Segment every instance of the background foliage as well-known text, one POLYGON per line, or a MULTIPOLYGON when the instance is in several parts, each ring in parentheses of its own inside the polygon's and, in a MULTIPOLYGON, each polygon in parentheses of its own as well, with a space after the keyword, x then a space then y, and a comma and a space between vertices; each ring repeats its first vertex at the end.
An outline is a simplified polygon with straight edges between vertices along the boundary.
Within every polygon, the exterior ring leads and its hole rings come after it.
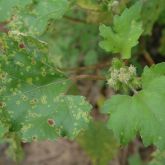
MULTIPOLYGON (((165 17, 165 4, 163 0, 43 0, 0 0, 0 117, 0 143, 10 143, 8 152, 11 157, 18 161, 23 157, 21 145, 22 142, 30 142, 40 140, 55 140, 62 136, 72 140, 76 137, 78 142, 90 157, 94 164, 106 164, 113 158, 120 146, 128 144, 139 136, 144 146, 152 145, 156 146, 158 150, 163 150, 155 152, 161 154, 165 147, 164 120, 165 72, 164 53, 165 55, 165 37, 164 33, 165 17), (80 85, 82 79, 99 80, 104 80, 101 82, 97 82, 100 90, 112 88, 118 94, 107 99, 105 93, 101 93, 103 100, 97 100, 95 104, 86 100, 81 92, 75 90, 76 86, 80 85), (91 116, 92 103, 94 107, 101 108, 108 120, 103 122, 95 122, 95 116, 91 116), (155 28, 157 33, 155 38, 154 33, 155 28), (152 67, 146 67, 147 64, 152 67)), ((135 157, 130 158, 130 164, 135 161, 144 163, 136 153, 135 157)), ((154 160, 161 165, 162 158, 159 159, 159 154, 155 154, 155 158, 150 162, 154 164, 154 160)))

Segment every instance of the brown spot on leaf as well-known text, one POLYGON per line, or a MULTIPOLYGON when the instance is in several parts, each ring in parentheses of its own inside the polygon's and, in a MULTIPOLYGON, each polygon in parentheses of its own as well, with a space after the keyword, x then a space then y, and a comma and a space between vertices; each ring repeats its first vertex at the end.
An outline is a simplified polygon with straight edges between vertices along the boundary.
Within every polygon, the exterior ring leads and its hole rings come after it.
POLYGON ((52 119, 48 119, 48 121, 47 121, 50 126, 54 126, 55 125, 55 121, 52 119))
POLYGON ((24 43, 20 43, 19 46, 19 48, 23 49, 24 47, 25 49, 25 44, 24 43))

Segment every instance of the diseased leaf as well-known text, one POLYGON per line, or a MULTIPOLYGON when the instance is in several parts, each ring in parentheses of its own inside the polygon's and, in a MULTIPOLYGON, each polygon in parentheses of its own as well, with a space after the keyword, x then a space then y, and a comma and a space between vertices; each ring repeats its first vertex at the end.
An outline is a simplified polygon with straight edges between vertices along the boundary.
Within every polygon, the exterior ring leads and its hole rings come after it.
POLYGON ((20 21, 21 20, 23 24, 23 28, 25 28, 25 32, 28 30, 29 33, 39 35, 43 33, 46 28, 47 25, 49 20, 52 19, 58 19, 62 17, 66 10, 68 6, 68 1, 66 0, 46 0, 42 1, 38 0, 36 4, 34 4, 32 8, 30 8, 27 10, 23 11, 21 10, 19 14, 21 17, 17 20, 20 21))
POLYGON ((7 111, 2 109, 2 104, 4 103, 0 102, 0 143, 4 141, 5 138, 4 137, 5 134, 9 132, 10 122, 10 117, 7 111))
POLYGON ((28 4, 32 3, 32 0, 9 0, 11 1, 5 0, 0 0, 0 22, 2 22, 10 19, 11 17, 14 13, 15 10, 16 12, 16 8, 23 8, 28 4))
POLYGON ((11 118, 11 123, 12 125, 11 130, 14 132, 19 132, 21 137, 25 141, 31 141, 36 139, 40 140, 49 139, 53 140, 60 136, 65 136, 72 138, 78 134, 81 130, 85 128, 89 121, 89 114, 91 106, 85 101, 83 97, 77 96, 69 96, 65 95, 67 91, 68 86, 70 82, 64 75, 56 70, 51 63, 46 55, 48 51, 46 44, 39 41, 31 37, 23 36, 16 37, 15 39, 11 37, 6 38, 6 34, 1 37, 3 44, 4 49, 1 53, 0 60, 1 63, 0 68, 0 82, 2 88, 0 98, 2 103, 1 107, 8 112, 11 118), (19 45, 22 43, 23 47, 19 45))
MULTIPOLYGON (((22 134, 23 141, 42 140, 48 139, 50 140, 54 140, 58 137, 62 136, 66 136, 70 138, 73 138, 78 135, 79 132, 87 127, 89 121, 89 117, 88 113, 90 112, 91 106, 85 101, 83 97, 79 96, 62 96, 57 97, 53 96, 53 91, 48 94, 47 96, 47 92, 44 92, 44 96, 41 96, 41 102, 35 105, 32 109, 28 111, 28 115, 26 117, 25 122, 23 122, 23 126, 21 130, 22 134)), ((23 110, 31 106, 26 106, 23 110)))
POLYGON ((120 53, 123 59, 127 59, 131 57, 131 51, 132 47, 136 46, 139 38, 142 33, 142 23, 139 21, 141 8, 141 3, 139 2, 137 3, 128 9, 125 9, 123 13, 119 16, 115 16, 113 26, 110 27, 103 25, 100 26, 100 35, 106 40, 101 41, 99 45, 104 49, 109 52, 116 53, 120 53))
POLYGON ((7 149, 6 155, 7 154, 10 159, 11 157, 14 161, 18 162, 21 162, 23 160, 24 156, 24 152, 22 146, 22 142, 18 134, 13 132, 11 133, 10 131, 11 135, 10 133, 10 138, 7 139, 7 144, 8 142, 9 146, 7 149))
POLYGON ((59 80, 54 78, 54 82, 40 86, 32 86, 32 88, 26 91, 18 90, 20 91, 12 96, 6 96, 5 99, 5 104, 6 104, 5 108, 7 109, 11 116, 13 123, 12 122, 13 128, 14 130, 18 130, 21 128, 22 124, 25 120, 27 116, 33 116, 37 115, 38 112, 35 113, 35 109, 40 110, 44 109, 43 113, 45 112, 50 113, 51 110, 57 107, 53 104, 56 104, 53 100, 62 95, 66 92, 68 84, 67 81, 67 79, 63 79, 59 80), (52 100, 49 102, 50 98, 52 100))
POLYGON ((10 21, 8 25, 10 29, 14 31, 18 31, 27 33, 31 35, 41 35, 45 30, 50 19, 56 19, 54 20, 61 18, 67 9, 68 7, 68 1, 66 0, 38 0, 34 1, 30 0, 14 0, 10 1, 6 0, 0 0, 0 22, 5 21, 10 19, 10 21))
POLYGON ((165 82, 165 67, 165 63, 161 63, 150 68, 146 68, 142 76, 142 81, 143 89, 137 94, 133 96, 119 95, 114 96, 110 99, 106 101, 103 107, 103 112, 110 113, 110 118, 108 122, 108 127, 112 129, 117 137, 120 139, 121 143, 125 144, 132 140, 135 136, 139 133, 145 145, 154 144, 160 148, 165 148, 165 129, 164 125, 165 119, 165 104, 164 100, 165 96, 165 90, 164 86, 165 82))

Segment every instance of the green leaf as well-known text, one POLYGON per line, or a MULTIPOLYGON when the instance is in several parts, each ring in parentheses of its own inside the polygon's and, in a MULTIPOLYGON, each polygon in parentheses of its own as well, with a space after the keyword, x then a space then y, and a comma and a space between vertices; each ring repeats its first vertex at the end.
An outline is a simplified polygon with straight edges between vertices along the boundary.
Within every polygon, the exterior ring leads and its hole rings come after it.
MULTIPOLYGON (((143 86, 144 88, 148 86, 151 82, 153 80, 156 78, 158 78, 163 75, 164 77, 165 75, 165 62, 161 62, 163 63, 160 63, 156 65, 151 66, 150 69, 147 67, 144 68, 143 73, 142 79, 143 83, 143 86)), ((155 85, 157 85, 156 83, 155 85)))
POLYGON ((160 15, 163 11, 164 8, 165 10, 164 0, 145 0, 143 3, 143 7, 142 9, 141 16, 143 23, 144 34, 150 34, 152 33, 152 29, 154 24, 158 19, 160 15))
POLYGON ((106 101, 103 107, 103 112, 111 114, 110 119, 108 122, 108 127, 112 129, 117 137, 120 139, 121 143, 125 144, 132 140, 135 136, 139 133, 145 145, 154 144, 160 148, 165 148, 165 129, 164 125, 165 119, 165 104, 164 100, 165 96, 165 90, 164 86, 165 82, 165 69, 162 69, 165 67, 165 63, 161 63, 150 68, 146 68, 142 76, 142 81, 143 89, 137 94, 133 96, 121 95, 117 95, 106 101), (158 73, 158 76, 153 76, 158 73))
POLYGON ((165 6, 163 6, 163 10, 161 12, 159 16, 158 23, 162 24, 163 26, 165 23, 165 6))
POLYGON ((34 8, 28 10, 22 11, 18 14, 22 16, 21 20, 24 24, 26 30, 26 28, 28 29, 29 33, 34 34, 35 34, 39 35, 43 33, 46 28, 47 25, 49 20, 52 19, 58 19, 62 17, 68 7, 68 1, 66 0, 53 0, 39 1, 39 0, 36 2, 38 3, 34 5, 34 8))
MULTIPOLYGON (((162 35, 160 41, 160 46, 158 50, 161 55, 164 56, 165 56, 165 30, 163 30, 162 35)), ((165 12, 164 11, 164 13, 165 13, 165 12)))
POLYGON ((80 145, 90 157, 93 162, 94 165, 101 165, 108 164, 108 163, 113 157, 117 152, 118 145, 116 140, 113 135, 112 130, 111 132, 108 128, 107 130, 105 123, 99 122, 92 122, 91 124, 90 122, 88 129, 80 134, 77 139, 77 140, 80 145))
POLYGON ((4 124, 0 121, 0 141, 2 139, 4 135, 8 130, 8 128, 6 128, 4 124))
POLYGON ((31 35, 38 35, 42 34, 45 30, 50 19, 56 19, 54 20, 61 18, 67 9, 68 7, 68 1, 66 0, 46 0, 42 1, 40 0, 36 0, 35 2, 31 0, 14 0, 10 1, 4 0, 0 0, 0 4, 1 8, 0 13, 0 21, 3 21, 8 20, 13 16, 14 16, 10 21, 8 26, 9 26, 11 30, 15 31, 19 31, 27 33, 31 35))
POLYGON ((83 97, 77 96, 66 96, 67 89, 70 82, 62 73, 57 71, 53 66, 48 57, 46 56, 48 52, 46 44, 31 37, 23 36, 15 37, 17 38, 7 37, 6 35, 2 35, 1 40, 3 49, 1 53, 0 60, 1 63, 0 68, 0 83, 2 88, 0 98, 3 104, 2 103, 1 108, 8 111, 11 118, 11 122, 12 126, 10 130, 14 132, 18 132, 24 141, 31 141, 34 139, 42 140, 47 139, 53 140, 60 136, 65 136, 72 138, 78 134, 80 130, 85 128, 89 121, 89 112, 91 107, 88 102, 85 101, 83 97))
POLYGON ((28 4, 32 3, 32 0, 9 0, 11 1, 7 0, 0 0, 0 22, 2 22, 10 19, 12 14, 14 13, 14 9, 17 7, 22 7, 22 8, 26 6, 28 4))
MULTIPOLYGON (((37 113, 38 112, 34 113, 36 108, 37 109, 36 111, 44 109, 47 109, 47 114, 48 112, 49 114, 53 107, 52 106, 57 103, 52 101, 52 99, 56 99, 56 97, 57 97, 64 94, 66 92, 68 84, 67 81, 67 79, 55 79, 54 77, 54 82, 51 82, 51 83, 39 86, 33 86, 27 90, 26 91, 18 90, 20 91, 12 96, 6 96, 5 98, 5 102, 6 106, 5 107, 8 111, 9 112, 13 122, 12 124, 14 130, 19 130, 22 124, 25 120, 27 116, 32 115, 37 113), (48 105, 52 107, 49 108, 48 105), (51 100, 49 103, 50 98, 51 100)), ((43 113, 45 112, 44 110, 43 113)))
POLYGON ((8 157, 13 159, 13 160, 17 162, 18 165, 23 159, 24 157, 24 152, 22 146, 22 142, 20 138, 16 133, 11 132, 10 131, 9 136, 7 140, 7 144, 8 142, 9 146, 6 151, 6 153, 8 157))
POLYGON ((144 165, 141 159, 139 154, 137 153, 129 157, 128 161, 129 163, 129 165, 144 165))
POLYGON ((153 158, 149 163, 146 164, 148 165, 164 165, 165 161, 165 152, 164 151, 160 151, 158 150, 156 151, 152 154, 153 158))
POLYGON ((127 59, 131 57, 131 49, 138 44, 138 40, 143 31, 142 28, 142 24, 139 20, 141 8, 141 3, 139 2, 137 3, 128 9, 125 9, 123 13, 119 16, 115 16, 114 19, 114 23, 112 27, 110 27, 103 25, 100 26, 100 35, 106 40, 101 41, 99 45, 104 49, 109 52, 116 53, 121 53, 123 59, 127 59))
MULTIPOLYGON (((46 95, 48 93, 43 93, 46 94, 42 97, 47 97, 45 98, 45 102, 41 102, 36 105, 35 106, 30 112, 30 109, 26 118, 25 122, 23 122, 23 126, 21 130, 22 134, 22 137, 24 141, 40 140, 50 139, 48 140, 54 140, 58 137, 62 136, 66 136, 70 138, 73 138, 78 135, 79 132, 83 129, 85 129, 88 124, 89 120, 89 114, 91 107, 84 99, 84 97, 78 96, 69 96, 53 97, 53 91, 49 93, 51 94, 50 95, 46 95)), ((25 109, 28 108, 27 105, 25 109)))
POLYGON ((36 87, 50 83, 58 79, 64 78, 63 74, 59 73, 54 67, 52 63, 51 63, 46 55, 48 52, 47 48, 45 43, 39 41, 31 37, 21 36, 15 38, 9 37, 5 35, 2 35, 1 38, 2 46, 3 48, 1 52, 0 60, 1 64, 0 69, 0 80, 1 88, 0 93, 2 98, 7 95, 14 95, 20 91, 24 91, 31 90, 36 87), (8 67, 5 66, 8 65, 8 67))
POLYGON ((9 132, 10 124, 10 117, 7 111, 1 108, 1 107, 3 104, 4 103, 0 101, 0 142, 1 144, 4 140, 4 135, 9 132))
POLYGON ((97 63, 98 59, 97 60, 98 55, 96 51, 90 50, 92 51, 87 52, 87 53, 84 60, 85 65, 92 65, 97 63))

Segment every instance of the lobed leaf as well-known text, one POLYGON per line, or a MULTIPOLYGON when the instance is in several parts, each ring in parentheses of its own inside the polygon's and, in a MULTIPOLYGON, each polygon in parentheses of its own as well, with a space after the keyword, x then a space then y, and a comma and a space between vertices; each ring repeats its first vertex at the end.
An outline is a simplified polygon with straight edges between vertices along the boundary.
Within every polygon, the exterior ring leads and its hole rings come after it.
POLYGON ((65 136, 72 138, 78 134, 81 130, 85 128, 89 121, 89 113, 91 106, 85 101, 83 97, 77 96, 66 96, 67 89, 70 82, 63 74, 55 69, 50 61, 46 55, 48 52, 46 44, 39 41, 31 37, 21 36, 14 38, 3 35, 1 38, 3 50, 1 51, 0 60, 1 63, 0 68, 0 82, 3 89, 1 91, 0 99, 2 103, 1 108, 9 113, 11 120, 11 126, 10 130, 14 132, 18 132, 24 141, 31 141, 36 139, 40 140, 49 139, 53 140, 60 136, 65 136))
POLYGON ((142 76, 142 81, 143 89, 137 94, 133 96, 119 95, 114 96, 110 99, 106 101, 103 107, 103 112, 111 114, 110 118, 108 122, 108 127, 114 130, 116 136, 120 139, 121 143, 125 144, 132 140, 135 136, 139 133, 145 145, 154 144, 160 148, 165 148, 165 133, 164 135, 165 129, 164 125, 165 119, 165 101, 164 103, 165 93, 164 87, 165 81, 165 69, 164 71, 165 64, 161 63, 150 68, 146 68, 142 76), (154 75, 158 75, 155 78, 154 75))
POLYGON ((139 2, 137 3, 128 9, 126 8, 123 13, 119 16, 115 16, 114 18, 114 22, 113 26, 110 27, 103 25, 100 26, 100 35, 106 40, 101 41, 99 45, 104 49, 109 52, 116 53, 120 53, 123 59, 127 59, 131 57, 131 51, 132 47, 136 46, 139 38, 142 33, 142 24, 139 20, 141 8, 141 3, 139 2))

